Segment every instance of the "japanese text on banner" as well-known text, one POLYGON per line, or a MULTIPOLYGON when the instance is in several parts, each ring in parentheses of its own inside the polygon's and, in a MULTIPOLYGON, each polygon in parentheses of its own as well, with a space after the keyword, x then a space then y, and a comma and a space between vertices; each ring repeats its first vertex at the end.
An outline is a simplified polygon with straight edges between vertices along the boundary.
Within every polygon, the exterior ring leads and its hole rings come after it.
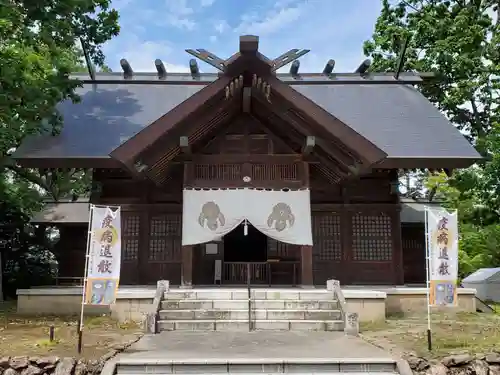
POLYGON ((120 275, 121 255, 121 217, 119 208, 103 207, 99 207, 93 206, 91 212, 91 235, 89 246, 89 260, 88 264, 86 296, 85 301, 89 304, 100 304, 105 305, 114 303, 120 275))
POLYGON ((430 287, 430 301, 431 305, 445 305, 454 306, 457 302, 456 287, 458 276, 458 225, 456 212, 450 213, 442 209, 428 209, 427 213, 428 227, 428 243, 430 275, 429 285, 430 287))

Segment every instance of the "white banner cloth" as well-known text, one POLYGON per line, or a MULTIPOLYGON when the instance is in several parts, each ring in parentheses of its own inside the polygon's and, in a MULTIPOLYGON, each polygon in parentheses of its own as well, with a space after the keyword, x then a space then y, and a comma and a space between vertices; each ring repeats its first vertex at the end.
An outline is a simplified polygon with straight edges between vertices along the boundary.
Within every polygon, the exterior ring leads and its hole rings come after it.
POLYGON ((310 194, 309 190, 287 191, 276 191, 249 189, 208 190, 190 190, 186 189, 183 193, 183 216, 182 245, 191 245, 214 241, 235 229, 239 224, 246 220, 263 233, 272 238, 287 243, 301 245, 312 245, 310 194))

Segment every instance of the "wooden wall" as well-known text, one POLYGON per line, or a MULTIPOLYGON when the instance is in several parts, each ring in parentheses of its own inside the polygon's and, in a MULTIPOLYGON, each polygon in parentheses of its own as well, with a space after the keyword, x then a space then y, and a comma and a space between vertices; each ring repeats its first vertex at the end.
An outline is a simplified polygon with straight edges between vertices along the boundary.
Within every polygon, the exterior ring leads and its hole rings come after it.
MULTIPOLYGON (((339 184, 332 184, 317 164, 309 164, 314 244, 313 251, 313 265, 314 283, 322 285, 329 278, 338 278, 342 283, 355 284, 390 284, 403 283, 401 237, 401 227, 399 217, 399 201, 397 195, 391 193, 391 183, 397 179, 397 171, 377 170, 369 175, 339 184)), ((183 163, 170 166, 168 181, 160 188, 145 180, 141 181, 133 180, 123 171, 97 169, 94 173, 95 186, 92 201, 99 204, 119 204, 123 208, 123 283, 154 283, 159 279, 167 277, 174 285, 181 282, 181 237, 182 193, 184 173, 183 163)), ((300 152, 300 147, 286 144, 255 121, 237 121, 226 129, 202 148, 194 151, 198 155, 280 155, 300 152)), ((210 279, 213 265, 213 257, 204 258, 203 252, 194 249, 194 282, 205 282, 210 279)), ((277 243, 270 243, 269 256, 286 254, 288 258, 299 259, 298 247, 277 243)), ((228 176, 224 171, 215 175, 228 176)), ((221 169, 208 167, 207 171, 221 169)))

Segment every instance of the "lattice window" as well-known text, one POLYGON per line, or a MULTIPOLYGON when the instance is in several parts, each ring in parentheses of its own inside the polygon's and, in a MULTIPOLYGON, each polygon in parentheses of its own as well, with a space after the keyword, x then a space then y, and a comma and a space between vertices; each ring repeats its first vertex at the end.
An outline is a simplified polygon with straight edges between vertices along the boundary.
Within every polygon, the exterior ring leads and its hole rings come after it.
POLYGON ((199 180, 214 180, 233 181, 241 179, 241 173, 242 165, 238 164, 221 164, 217 165, 213 164, 196 164, 194 170, 195 178, 199 180))
POLYGON ((297 250, 298 246, 296 245, 289 244, 267 237, 267 246, 268 258, 277 258, 290 260, 294 259, 298 259, 298 254, 297 250))
POLYGON ((353 232, 352 241, 353 261, 390 261, 392 258, 393 245, 391 231, 391 218, 383 213, 378 215, 355 214, 352 218, 352 230, 353 232))
POLYGON ((340 222, 340 215, 333 213, 316 213, 312 215, 313 224, 312 222, 313 236, 313 256, 315 261, 340 261, 342 258, 342 248, 340 230, 341 227, 340 222))
POLYGON ((135 214, 124 213, 122 217, 122 261, 133 261, 138 259, 139 247, 140 220, 140 216, 135 214))
POLYGON ((253 180, 260 181, 298 181, 298 169, 296 164, 280 164, 272 165, 262 164, 252 164, 252 174, 253 180))
POLYGON ((152 261, 167 262, 181 260, 181 215, 175 214, 166 214, 151 217, 150 223, 149 244, 149 249, 148 260, 152 261))

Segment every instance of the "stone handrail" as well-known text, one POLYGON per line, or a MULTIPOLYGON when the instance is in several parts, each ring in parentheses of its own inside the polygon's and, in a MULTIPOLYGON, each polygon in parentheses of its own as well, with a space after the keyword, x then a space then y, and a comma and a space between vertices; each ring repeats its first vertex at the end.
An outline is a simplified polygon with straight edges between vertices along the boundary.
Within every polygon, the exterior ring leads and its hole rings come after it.
POLYGON ((344 324, 344 332, 349 335, 359 335, 359 313, 349 312, 345 298, 340 286, 340 281, 332 279, 327 281, 327 290, 334 293, 333 294, 338 302, 344 324))
POLYGON ((144 325, 144 329, 145 333, 153 334, 158 333, 157 320, 158 322, 160 307, 161 309, 161 302, 164 298, 164 294, 169 290, 169 280, 160 280, 157 282, 157 286, 154 298, 151 306, 151 310, 146 314, 144 325))

